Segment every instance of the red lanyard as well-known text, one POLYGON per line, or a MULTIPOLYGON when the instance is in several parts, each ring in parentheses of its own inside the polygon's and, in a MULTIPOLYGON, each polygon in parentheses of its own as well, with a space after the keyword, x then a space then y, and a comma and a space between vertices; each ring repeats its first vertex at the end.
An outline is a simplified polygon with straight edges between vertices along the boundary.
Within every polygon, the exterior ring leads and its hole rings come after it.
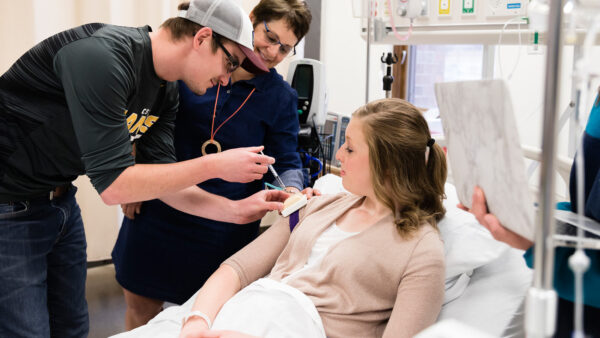
POLYGON ((214 124, 216 113, 217 105, 219 94, 220 89, 220 85, 219 83, 218 87, 215 101, 212 120, 211 129, 211 136, 210 140, 214 142, 214 137, 220 128, 235 115, 239 112, 239 110, 243 107, 255 90, 257 88, 253 88, 252 90, 247 97, 234 113, 233 113, 224 121, 220 124, 216 130, 214 130, 214 124))

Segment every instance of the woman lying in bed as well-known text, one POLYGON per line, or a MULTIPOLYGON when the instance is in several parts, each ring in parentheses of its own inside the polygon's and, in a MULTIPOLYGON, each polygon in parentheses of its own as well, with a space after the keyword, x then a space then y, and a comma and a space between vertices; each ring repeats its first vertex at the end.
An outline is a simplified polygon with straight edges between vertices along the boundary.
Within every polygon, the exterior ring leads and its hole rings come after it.
POLYGON ((425 120, 414 106, 400 99, 386 99, 370 103, 355 111, 346 131, 346 141, 335 156, 341 163, 341 174, 344 188, 351 193, 316 197, 311 199, 306 207, 300 211, 298 224, 290 232, 290 218, 281 218, 262 235, 223 263, 193 298, 182 306, 167 309, 145 326, 131 332, 140 336, 175 335, 181 327, 180 337, 239 337, 247 335, 281 337, 410 337, 434 323, 441 308, 444 292, 444 250, 436 225, 445 213, 442 203, 446 169, 444 153, 432 140, 425 120))

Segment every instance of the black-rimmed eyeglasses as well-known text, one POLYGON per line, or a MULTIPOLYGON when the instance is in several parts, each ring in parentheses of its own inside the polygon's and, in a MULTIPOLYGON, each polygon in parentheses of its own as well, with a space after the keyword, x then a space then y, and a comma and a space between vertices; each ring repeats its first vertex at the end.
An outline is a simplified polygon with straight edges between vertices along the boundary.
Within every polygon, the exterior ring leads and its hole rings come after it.
POLYGON ((240 65, 240 64, 239 60, 228 51, 223 45, 220 41, 219 37, 214 34, 213 33, 213 38, 217 44, 222 50, 226 56, 227 60, 226 69, 228 73, 231 73, 235 71, 240 65))

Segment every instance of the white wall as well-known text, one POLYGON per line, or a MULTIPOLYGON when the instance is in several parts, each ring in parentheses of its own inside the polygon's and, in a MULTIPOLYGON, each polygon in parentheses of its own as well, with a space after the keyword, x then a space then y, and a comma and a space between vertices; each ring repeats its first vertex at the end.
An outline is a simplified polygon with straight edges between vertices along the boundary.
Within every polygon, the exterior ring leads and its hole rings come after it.
MULTIPOLYGON (((541 148, 543 127, 543 108, 545 78, 546 48, 542 54, 527 54, 527 47, 521 47, 521 56, 519 57, 519 46, 502 46, 499 51, 501 59, 496 58, 495 67, 496 77, 500 77, 499 65, 502 64, 502 70, 503 78, 507 80, 513 103, 521 143, 527 145, 541 148), (510 79, 507 78, 516 64, 515 71, 510 79)), ((568 107, 571 97, 572 79, 574 63, 574 46, 565 46, 562 51, 562 64, 557 107, 557 120, 568 107)), ((580 135, 571 131, 570 124, 575 122, 568 122, 561 128, 556 140, 557 155, 569 158, 573 157, 573 150, 569 147, 576 147, 580 135)), ((582 119, 587 119, 592 103, 596 96, 599 81, 595 79, 581 110, 582 119)), ((567 184, 557 177, 556 182, 556 192, 566 200, 569 196, 567 184)), ((600 59, 600 47, 593 47, 594 60, 600 59)), ((537 186, 539 181, 539 168, 530 181, 537 186)), ((557 128, 561 127, 557 122, 557 128)))
MULTIPOLYGON (((522 47, 522 55, 518 58, 519 46, 501 46, 500 51, 504 77, 508 83, 514 103, 515 113, 522 143, 537 147, 541 147, 542 137, 543 107, 545 76, 545 65, 547 56, 544 48, 544 53, 537 55, 527 54, 526 47, 522 47), (508 75, 515 64, 517 65, 511 80, 507 79, 508 75)), ((558 118, 566 110, 571 99, 572 81, 574 62, 574 46, 564 46, 562 54, 562 64, 558 102, 558 118)), ((557 140, 557 151, 559 155, 571 157, 573 154, 569 152, 570 127, 568 122, 560 131, 557 140)), ((597 92, 599 80, 595 79, 592 84, 581 109, 582 118, 586 119, 597 92)), ((593 59, 600 60, 600 47, 594 47, 592 51, 593 59)), ((499 62, 496 58, 495 73, 499 78, 499 62)))
MULTIPOLYGON (((545 79, 545 65, 547 56, 544 49, 544 53, 537 55, 527 54, 527 47, 521 47, 521 58, 518 57, 519 46, 501 46, 499 51, 501 55, 500 60, 496 57, 495 70, 496 77, 500 77, 499 60, 502 65, 503 78, 507 79, 514 105, 517 122, 522 143, 540 148, 542 140, 543 102, 543 95, 545 79), (507 78, 516 63, 516 67, 511 80, 507 78)), ((560 89, 558 101, 559 116, 566 110, 571 98, 571 91, 574 56, 574 46, 564 46, 562 56, 562 64, 560 89)), ((568 149, 569 124, 562 128, 557 141, 558 155, 570 156, 568 149)), ((582 110, 582 116, 587 117, 591 104, 594 99, 598 81, 593 81, 596 83, 588 95, 586 105, 582 110)), ((600 47, 595 47, 593 51, 594 59, 600 59, 600 47)))
MULTIPOLYGON (((522 144, 540 147, 542 139, 543 108, 545 72, 546 53, 538 55, 528 55, 525 46, 521 48, 521 56, 518 60, 519 46, 500 46, 496 56, 501 55, 500 59, 496 58, 495 71, 496 77, 500 77, 499 62, 503 65, 503 78, 506 79, 513 99, 515 114, 522 144), (515 70, 511 79, 507 78, 516 64, 515 70)), ((562 82, 558 103, 561 112, 569 102, 570 90, 570 78, 565 74, 572 64, 572 48, 566 47, 563 54, 563 70, 561 74, 562 82)), ((568 142, 563 138, 567 135, 563 133, 557 144, 561 153, 566 154, 568 142)))
POLYGON ((155 29, 167 18, 176 15, 178 0, 35 0, 0 0, 0 44, 2 48, 0 55, 0 73, 6 71, 14 61, 31 47, 45 38, 63 30, 86 23, 95 22, 101 22, 121 25, 138 26, 149 24, 155 29))
MULTIPOLYGON (((328 102, 328 111, 349 115, 360 106, 365 104, 366 90, 366 42, 361 36, 361 19, 353 17, 351 2, 347 0, 322 0, 322 15, 323 21, 321 27, 321 61, 325 64, 327 76, 328 102)), ((380 60, 382 53, 392 52, 392 46, 384 45, 371 45, 369 91, 369 100, 385 98, 382 79, 385 73, 382 69, 382 64, 380 60)))
POLYGON ((0 54, 0 74, 5 72, 15 60, 34 44, 34 30, 33 1, 27 1, 0 0, 0 46, 2 46, 2 51, 0 54))

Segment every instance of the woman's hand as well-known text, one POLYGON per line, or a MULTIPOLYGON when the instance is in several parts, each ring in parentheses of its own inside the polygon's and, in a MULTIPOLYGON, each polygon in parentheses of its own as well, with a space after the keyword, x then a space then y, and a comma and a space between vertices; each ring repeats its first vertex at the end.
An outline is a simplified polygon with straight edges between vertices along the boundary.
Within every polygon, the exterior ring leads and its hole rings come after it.
POLYGON ((206 338, 260 338, 258 337, 239 332, 235 331, 225 330, 216 330, 212 331, 208 330, 210 331, 206 331, 199 337, 206 338))
POLYGON ((199 317, 192 317, 185 322, 180 333, 179 338, 194 338, 207 337, 204 335, 206 332, 210 332, 207 322, 203 318, 199 317))
POLYGON ((126 217, 133 220, 135 218, 135 214, 140 214, 142 202, 132 202, 134 203, 123 204, 121 205, 123 213, 126 217))
POLYGON ((286 187, 285 191, 292 194, 296 193, 300 193, 305 194, 308 200, 314 196, 319 196, 322 194, 319 190, 311 188, 305 188, 304 190, 300 191, 295 187, 286 187))
POLYGON ((310 188, 304 188, 306 189, 302 190, 302 194, 305 194, 307 197, 307 199, 311 199, 314 196, 320 196, 321 194, 321 192, 319 190, 315 189, 308 187, 310 188))
POLYGON ((487 228, 495 239, 505 243, 514 248, 525 250, 529 249, 534 244, 527 239, 504 227, 499 221, 494 214, 489 213, 486 202, 485 196, 483 190, 475 186, 472 198, 472 207, 470 209, 459 203, 457 207, 469 212, 473 214, 481 225, 487 228))

